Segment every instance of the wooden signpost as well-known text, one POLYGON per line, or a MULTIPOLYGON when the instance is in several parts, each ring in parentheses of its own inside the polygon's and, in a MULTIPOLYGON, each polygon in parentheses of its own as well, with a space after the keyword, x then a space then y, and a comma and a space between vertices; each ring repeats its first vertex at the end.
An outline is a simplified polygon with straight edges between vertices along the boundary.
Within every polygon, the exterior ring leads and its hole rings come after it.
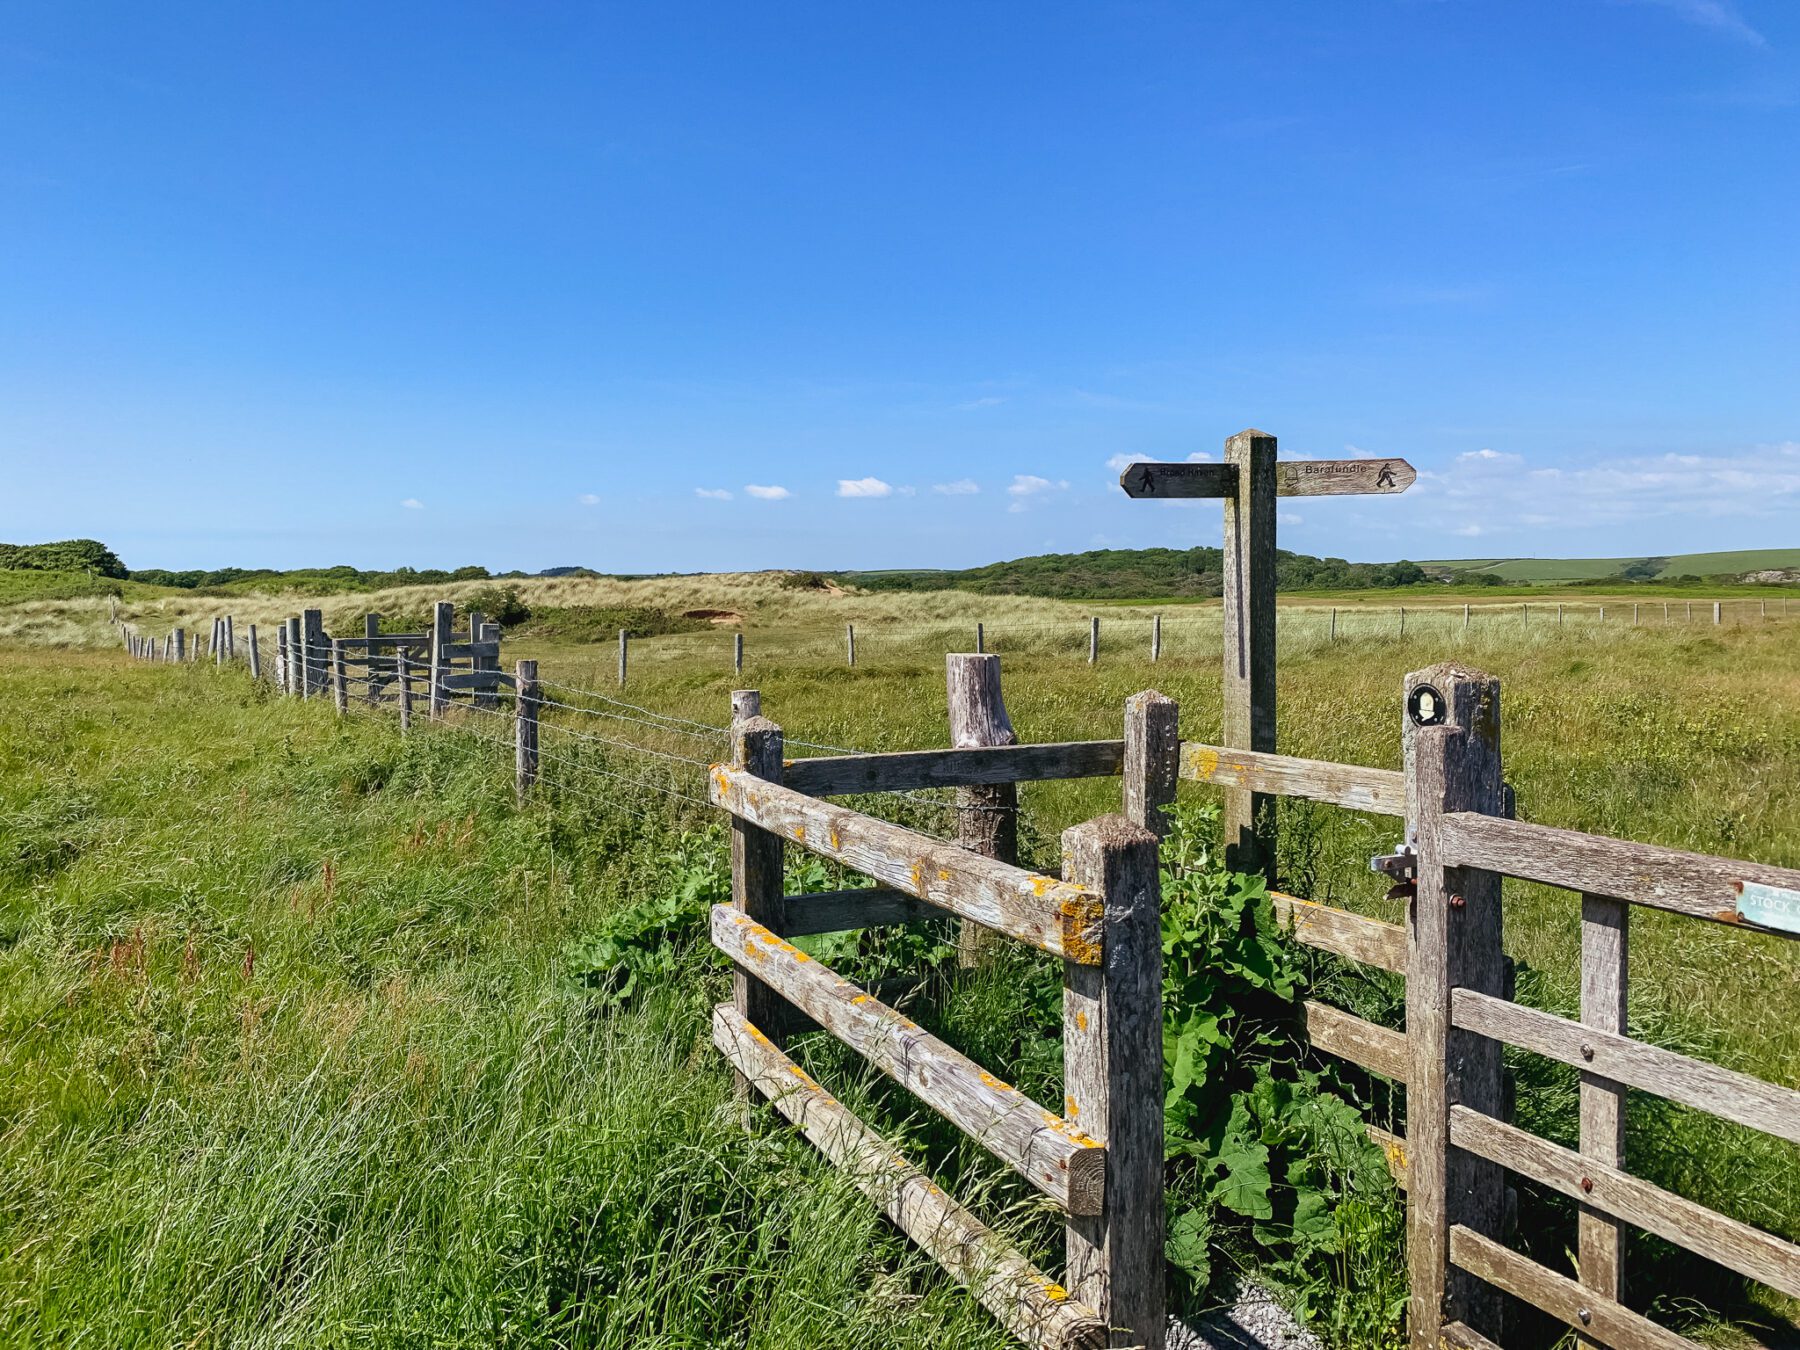
MULTIPOLYGON (((1276 497, 1390 494, 1406 491, 1416 479, 1416 470, 1402 458, 1276 461, 1276 437, 1251 428, 1226 440, 1224 463, 1133 463, 1120 474, 1120 486, 1128 496, 1139 499, 1219 498, 1224 504, 1223 628, 1224 669, 1222 745, 1270 753, 1276 749, 1275 690, 1275 637, 1276 497)), ((1268 870, 1273 860, 1272 804, 1265 795, 1232 788, 1226 793, 1224 835, 1228 864, 1241 870, 1268 870)))

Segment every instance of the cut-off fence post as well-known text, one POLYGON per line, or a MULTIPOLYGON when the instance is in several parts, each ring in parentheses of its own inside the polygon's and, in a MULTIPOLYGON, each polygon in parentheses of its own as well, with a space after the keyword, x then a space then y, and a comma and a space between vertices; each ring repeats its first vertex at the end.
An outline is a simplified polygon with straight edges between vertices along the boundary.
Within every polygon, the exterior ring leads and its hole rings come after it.
POLYGON ((1162 617, 1160 613, 1153 616, 1150 658, 1152 662, 1159 662, 1162 648, 1162 617))
POLYGON ((856 664, 856 641, 854 623, 846 623, 846 639, 847 665, 853 668, 856 664))
MULTIPOLYGON (((946 655, 947 705, 951 747, 958 749, 1019 743, 1003 702, 999 656, 978 653, 946 655)), ((1018 786, 1014 783, 961 787, 956 790, 958 843, 967 850, 1011 864, 1017 864, 1017 824, 1018 786)), ((962 919, 959 934, 959 961, 964 968, 987 964, 1004 939, 971 920, 962 919)))
POLYGON ((1157 837, 1150 831, 1117 814, 1071 828, 1062 836, 1067 878, 1104 896, 1103 965, 1064 963, 1065 1115, 1107 1147, 1104 1210, 1099 1216, 1069 1216, 1066 1227, 1067 1286, 1074 1297, 1094 1307, 1111 1329, 1108 1344, 1159 1350, 1165 1345, 1163 1052, 1162 1047, 1160 897, 1157 837))
POLYGON ((516 791, 521 802, 527 797, 538 776, 539 717, 541 697, 536 660, 516 660, 515 749, 516 791))
MULTIPOLYGON (((733 815, 731 829, 732 902, 748 918, 779 935, 787 929, 783 870, 783 843, 781 838, 733 815)), ((780 782, 783 764, 783 733, 777 725, 760 715, 760 696, 754 691, 733 692, 734 721, 731 726, 732 764, 771 782, 780 782), (736 717, 738 708, 757 709, 736 717)), ((740 967, 733 974, 733 1005, 738 1013, 777 1044, 782 1044, 791 1021, 783 998, 740 967)), ((749 1084, 740 1078, 740 1093, 748 1096, 749 1084)))
POLYGON ((1436 844, 1438 819, 1451 812, 1504 815, 1499 681, 1483 673, 1446 662, 1406 676, 1403 722, 1407 820, 1416 833, 1417 881, 1409 929, 1405 1022, 1411 1058, 1407 1087, 1409 1333, 1414 1350, 1437 1350, 1443 1325, 1457 1320, 1492 1339, 1500 1338, 1501 1296, 1493 1287, 1448 1265, 1448 1229, 1457 1223, 1496 1240, 1502 1233, 1506 1200, 1503 1173, 1494 1164, 1448 1146, 1448 1108, 1454 1103, 1496 1118, 1506 1115, 1499 1043, 1449 1026, 1450 990, 1465 988, 1504 998, 1508 984, 1502 938, 1500 878, 1494 872, 1444 867, 1436 844), (1414 712, 1443 719, 1436 725, 1419 725, 1414 712))
POLYGON ((1716 600, 1713 605, 1713 622, 1716 627, 1722 623, 1722 603, 1716 600))
POLYGON ((1091 666, 1097 662, 1099 650, 1100 620, 1098 616, 1093 616, 1090 621, 1088 662, 1091 666))
POLYGON ((347 689, 343 639, 333 638, 330 644, 330 670, 335 708, 337 713, 341 718, 347 711, 347 689))
POLYGON ((976 625, 976 637, 975 648, 976 654, 985 654, 985 631, 983 622, 978 621, 976 625))
POLYGON ((734 634, 733 653, 733 665, 734 673, 742 673, 744 661, 744 634, 740 631, 734 634))
POLYGON ((1175 800, 1180 762, 1179 707, 1175 701, 1151 689, 1132 696, 1126 701, 1125 714, 1123 782, 1124 814, 1133 822, 1161 838, 1167 835, 1169 823, 1163 809, 1175 800))
POLYGON ((225 658, 227 662, 236 661, 237 655, 235 636, 234 617, 228 613, 223 620, 223 630, 225 658))
POLYGON ((1337 608, 1333 606, 1330 612, 1329 641, 1334 643, 1336 639, 1337 629, 1337 608))
POLYGON ((1405 634, 1406 618, 1406 611, 1403 605, 1399 607, 1398 630, 1398 636, 1404 638, 1405 634))
POLYGON ((402 735, 410 730, 413 707, 413 698, 410 671, 411 662, 404 647, 396 649, 395 663, 398 702, 399 724, 402 735))
POLYGON ((450 673, 448 652, 453 636, 454 602, 441 601, 434 604, 429 657, 429 679, 427 693, 427 716, 434 720, 442 716, 447 696, 442 680, 450 673))
POLYGON ((180 662, 185 662, 186 656, 186 637, 185 630, 177 627, 174 631, 174 643, 175 661, 180 662))
MULTIPOLYGON (((1224 498, 1224 540, 1222 744, 1231 748, 1273 752, 1276 747, 1275 692, 1276 658, 1275 561, 1277 439, 1256 430, 1246 430, 1226 440, 1225 461, 1238 469, 1235 490, 1224 498)), ((1263 872, 1273 863, 1272 798, 1234 787, 1224 793, 1223 836, 1227 865, 1239 871, 1263 872)))
POLYGON ((629 630, 621 628, 618 633, 618 684, 622 687, 626 685, 628 672, 628 658, 629 630))
POLYGON ((260 681, 262 674, 260 651, 256 624, 252 623, 247 627, 247 646, 246 651, 251 679, 260 681))

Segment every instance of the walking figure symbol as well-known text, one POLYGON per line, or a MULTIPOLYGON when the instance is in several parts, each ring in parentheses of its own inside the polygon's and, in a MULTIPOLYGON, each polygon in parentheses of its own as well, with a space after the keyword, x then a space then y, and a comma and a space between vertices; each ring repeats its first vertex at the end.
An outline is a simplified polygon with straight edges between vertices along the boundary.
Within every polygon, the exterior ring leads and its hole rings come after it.
POLYGON ((1378 488, 1395 486, 1397 481, 1390 465, 1383 463, 1374 486, 1378 488))

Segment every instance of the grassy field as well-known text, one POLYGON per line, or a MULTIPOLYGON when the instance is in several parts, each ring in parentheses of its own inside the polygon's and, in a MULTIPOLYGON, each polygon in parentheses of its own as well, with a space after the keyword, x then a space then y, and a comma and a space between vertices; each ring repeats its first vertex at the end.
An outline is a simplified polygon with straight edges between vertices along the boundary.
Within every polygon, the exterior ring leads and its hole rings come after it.
MULTIPOLYGON (((1184 735, 1210 739, 1219 721, 1217 607, 1168 620, 1161 664, 1145 660, 1149 617, 1108 619, 1100 664, 1088 667, 1083 606, 963 595, 836 596, 753 578, 540 582, 563 602, 730 609, 746 619, 749 666, 733 677, 727 632, 676 633, 634 644, 628 709, 579 691, 620 697, 610 644, 509 641, 553 682, 542 801, 515 809, 496 714, 402 742, 380 712, 347 719, 254 690, 239 673, 129 665, 111 651, 7 651, 0 808, 10 822, 0 884, 0 1343, 166 1344, 1000 1344, 990 1325, 779 1129, 742 1135, 700 1028, 720 972, 684 949, 619 1011, 573 975, 568 953, 630 906, 724 884, 716 814, 666 792, 697 794, 734 686, 755 685, 796 753, 943 744, 943 659, 981 616, 1003 658, 1010 713, 1029 741, 1118 735, 1124 697, 1151 684, 1182 701, 1184 735), (858 667, 843 666, 844 615, 858 623, 858 667)), ((1403 672, 1452 656, 1502 677, 1507 771, 1526 819, 1800 866, 1800 688, 1791 627, 1776 620, 1699 628, 1534 622, 1511 605, 1462 630, 1459 606, 1412 616, 1404 638, 1384 614, 1344 616, 1334 643, 1323 606, 1291 606, 1282 629, 1281 748, 1291 753, 1397 768, 1403 672)), ((1633 1032, 1784 1084, 1800 1083, 1800 946, 1648 913, 1633 918, 1633 1032)), ((1800 1150, 1634 1097, 1633 1168, 1741 1218, 1800 1239, 1800 1150)), ((1790 1344, 1796 1309, 1641 1241, 1632 1252, 1636 1300, 1713 1339, 1790 1344)), ((1393 919, 1365 860, 1394 842, 1395 823, 1295 803, 1282 814, 1282 879, 1300 892, 1393 919)), ((1519 885, 1508 890, 1508 939, 1527 999, 1564 1012, 1575 1006, 1575 898, 1519 885)), ((829 1056, 820 1075, 946 1158, 954 1181, 1049 1261, 1042 1208, 829 1056)), ((941 1014, 997 1071, 1049 1083, 1055 1067, 1005 1029, 1025 1017, 1010 991, 975 983, 941 1014)), ((1022 831, 1031 860, 1054 869, 1061 827, 1118 806, 1116 781, 1027 787, 1022 831)), ((0 624, 55 644, 111 641, 84 600, 12 607, 0 624)), ((1570 1080, 1519 1061, 1521 1123, 1567 1141, 1574 1123, 1570 1080)), ((1321 966, 1313 974, 1325 996, 1382 1019, 1397 1015, 1393 985, 1321 966)), ((1527 1193, 1533 1250, 1558 1262, 1574 1226, 1567 1210, 1527 1193)), ((1390 1344, 1392 1316, 1362 1305, 1327 1332, 1340 1344, 1390 1344)), ((924 799, 880 808, 941 832, 949 813, 924 799)), ((1334 1308, 1378 1282, 1343 1261, 1334 1308)), ((394 614, 438 594, 369 599, 394 614)), ((1256 1253, 1221 1239, 1222 1269, 1256 1253)), ((327 612, 340 625, 366 605, 359 596, 327 612)))

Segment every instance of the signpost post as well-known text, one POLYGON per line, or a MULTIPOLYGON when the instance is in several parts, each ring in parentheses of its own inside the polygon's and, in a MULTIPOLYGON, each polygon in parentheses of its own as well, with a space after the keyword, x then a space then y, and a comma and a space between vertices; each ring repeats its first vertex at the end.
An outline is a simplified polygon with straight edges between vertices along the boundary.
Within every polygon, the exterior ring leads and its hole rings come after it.
MULTIPOLYGON (((1224 675, 1222 745, 1272 753, 1276 748, 1276 628, 1275 617, 1276 497, 1390 494, 1406 491, 1416 479, 1416 470, 1401 458, 1276 461, 1276 437, 1250 428, 1226 440, 1224 463, 1134 463, 1121 472, 1120 485, 1129 497, 1141 499, 1218 498, 1224 503, 1223 624, 1224 675)), ((1245 789, 1227 789, 1223 824, 1227 864, 1237 870, 1271 872, 1274 860, 1272 802, 1245 789)))

